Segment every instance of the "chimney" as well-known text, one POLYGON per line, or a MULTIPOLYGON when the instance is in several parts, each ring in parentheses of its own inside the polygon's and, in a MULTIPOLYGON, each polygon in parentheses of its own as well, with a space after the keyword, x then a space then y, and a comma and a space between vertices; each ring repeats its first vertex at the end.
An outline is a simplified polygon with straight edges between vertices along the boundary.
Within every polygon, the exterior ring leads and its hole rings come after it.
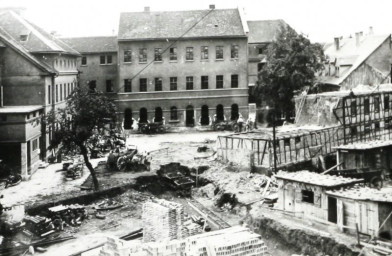
POLYGON ((209 7, 209 9, 214 10, 215 8, 215 4, 210 4, 209 7))
POLYGON ((336 50, 339 50, 340 46, 340 38, 339 37, 335 37, 334 40, 334 42, 336 50))
POLYGON ((361 32, 356 32, 355 35, 356 42, 356 46, 359 47, 360 44, 361 32))
POLYGON ((373 28, 371 25, 369 28, 369 35, 373 35, 374 34, 373 29, 373 28))
POLYGON ((150 12, 150 8, 151 7, 148 6, 144 7, 144 12, 150 12))

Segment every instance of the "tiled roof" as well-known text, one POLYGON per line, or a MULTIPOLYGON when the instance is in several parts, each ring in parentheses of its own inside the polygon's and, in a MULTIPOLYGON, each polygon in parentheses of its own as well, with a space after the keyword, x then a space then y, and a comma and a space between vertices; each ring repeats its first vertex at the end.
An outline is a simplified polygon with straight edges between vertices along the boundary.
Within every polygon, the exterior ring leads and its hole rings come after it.
POLYGON ((327 92, 316 94, 310 94, 306 95, 307 98, 326 97, 342 97, 349 96, 351 92, 355 95, 365 95, 374 93, 385 92, 392 92, 392 84, 382 84, 377 86, 359 85, 357 86, 351 90, 345 90, 337 91, 327 92))
POLYGON ((288 26, 286 22, 280 19, 278 20, 267 20, 253 21, 249 21, 247 22, 249 29, 248 39, 248 43, 267 43, 271 42, 275 40, 281 28, 281 26, 285 26, 284 27, 288 26))
POLYGON ((169 39, 178 38, 184 34, 189 28, 190 30, 182 38, 225 37, 246 37, 240 14, 238 9, 217 9, 213 10, 202 10, 182 11, 160 12, 143 12, 121 13, 119 27, 118 40, 135 40, 158 39, 169 39))
MULTIPOLYGON (((365 36, 362 36, 359 45, 357 45, 356 37, 350 38, 344 38, 339 41, 339 48, 337 51, 334 43, 329 43, 324 46, 324 52, 331 62, 336 62, 336 65, 340 65, 340 73, 339 77, 331 76, 323 76, 319 77, 319 82, 329 84, 333 84, 338 85, 341 83, 355 70, 383 43, 390 38, 390 35, 369 35, 365 36)), ((383 73, 388 74, 390 66, 387 70, 382 70, 383 73)))
POLYGON ((117 52, 117 36, 101 36, 99 37, 85 37, 65 38, 61 38, 61 40, 68 44, 70 46, 74 49, 81 53, 92 53, 113 52, 117 52))
POLYGON ((317 186, 326 187, 330 187, 328 188, 334 187, 353 184, 362 182, 364 179, 345 178, 345 177, 316 173, 307 171, 300 171, 296 172, 280 172, 274 176, 279 179, 294 181, 300 183, 304 183, 317 186))
POLYGON ((326 194, 338 197, 347 198, 357 200, 365 201, 388 202, 392 202, 392 189, 390 188, 383 188, 379 190, 378 189, 355 185, 354 187, 350 188, 335 190, 331 190, 326 193, 326 194))
POLYGON ((0 26, 5 31, 16 41, 20 43, 25 49, 31 53, 38 52, 56 52, 76 55, 80 54, 60 40, 54 37, 40 28, 26 20, 22 17, 13 11, 6 11, 0 13, 0 26), (21 41, 20 38, 21 34, 28 37, 25 41, 21 41))
POLYGON ((351 150, 365 150, 383 147, 392 146, 392 140, 379 141, 375 140, 377 141, 372 141, 362 142, 352 143, 335 147, 336 149, 351 150))

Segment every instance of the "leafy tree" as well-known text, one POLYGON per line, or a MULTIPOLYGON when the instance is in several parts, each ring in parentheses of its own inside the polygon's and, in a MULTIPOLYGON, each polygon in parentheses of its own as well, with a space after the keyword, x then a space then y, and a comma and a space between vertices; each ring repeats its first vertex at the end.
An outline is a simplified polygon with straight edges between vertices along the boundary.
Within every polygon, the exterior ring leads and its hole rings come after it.
POLYGON ((287 114, 294 110, 293 98, 295 94, 302 90, 307 86, 312 86, 315 81, 315 77, 317 73, 324 68, 323 64, 324 56, 323 50, 321 45, 317 43, 313 44, 306 38, 302 35, 296 33, 293 29, 288 26, 281 26, 280 31, 277 36, 277 39, 268 46, 266 53, 267 63, 258 74, 258 82, 252 96, 258 99, 257 102, 262 102, 267 105, 275 108, 275 111, 279 113, 286 113, 286 119, 289 117, 287 114))
POLYGON ((51 142, 51 149, 61 145, 61 150, 66 153, 69 152, 80 152, 84 159, 84 161, 91 174, 95 190, 99 190, 99 183, 94 169, 89 161, 87 145, 89 139, 93 134, 94 127, 103 127, 107 122, 108 118, 115 121, 116 108, 113 102, 101 92, 96 92, 92 93, 86 88, 76 87, 72 94, 67 98, 66 108, 60 108, 55 111, 51 111, 47 116, 46 121, 49 126, 52 125, 54 131, 53 138, 51 142))

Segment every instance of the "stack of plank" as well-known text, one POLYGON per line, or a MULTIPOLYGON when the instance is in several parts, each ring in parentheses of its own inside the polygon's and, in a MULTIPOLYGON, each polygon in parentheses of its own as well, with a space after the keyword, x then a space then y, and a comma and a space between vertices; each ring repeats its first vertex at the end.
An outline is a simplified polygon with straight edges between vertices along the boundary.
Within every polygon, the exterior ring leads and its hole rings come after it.
POLYGON ((164 200, 157 200, 153 202, 148 202, 143 205, 143 214, 142 216, 144 232, 143 235, 143 239, 145 242, 149 242, 166 241, 176 239, 180 239, 184 237, 185 230, 183 225, 184 219, 184 211, 182 205, 164 200))

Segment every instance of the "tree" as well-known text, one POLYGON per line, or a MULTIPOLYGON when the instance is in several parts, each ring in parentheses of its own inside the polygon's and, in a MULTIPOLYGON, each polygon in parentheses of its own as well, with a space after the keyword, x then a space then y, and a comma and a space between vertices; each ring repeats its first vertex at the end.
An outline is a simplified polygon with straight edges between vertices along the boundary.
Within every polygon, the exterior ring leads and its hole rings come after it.
POLYGON ((258 99, 258 102, 262 101, 267 105, 275 108, 275 111, 279 113, 286 113, 286 118, 288 118, 288 113, 292 113, 294 109, 293 98, 295 94, 302 90, 307 86, 312 86, 315 81, 317 72, 323 69, 324 55, 323 50, 321 45, 317 43, 313 44, 306 38, 302 35, 296 33, 293 29, 288 26, 281 26, 280 31, 277 36, 277 39, 268 46, 266 53, 267 63, 258 74, 258 82, 254 91, 254 97, 258 99))
POLYGON ((108 119, 115 121, 116 114, 116 108, 113 102, 101 92, 96 92, 92 93, 86 88, 76 87, 72 94, 67 98, 66 108, 60 108, 55 111, 49 112, 46 118, 47 125, 53 127, 53 138, 51 142, 51 148, 55 148, 61 145, 61 150, 66 153, 79 151, 83 158, 86 165, 90 172, 93 182, 95 190, 99 190, 99 183, 94 169, 89 161, 87 143, 89 139, 93 134, 94 127, 101 127, 105 125, 108 119))

